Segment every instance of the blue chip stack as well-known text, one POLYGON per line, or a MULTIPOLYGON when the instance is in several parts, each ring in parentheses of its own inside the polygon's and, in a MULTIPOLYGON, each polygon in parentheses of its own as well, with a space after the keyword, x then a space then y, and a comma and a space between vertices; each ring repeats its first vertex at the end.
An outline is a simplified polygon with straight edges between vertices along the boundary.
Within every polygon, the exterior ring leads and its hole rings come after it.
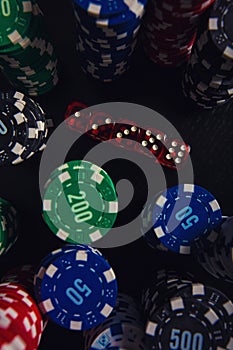
POLYGON ((96 0, 74 0, 74 7, 77 29, 77 49, 80 54, 81 65, 84 72, 95 78, 104 82, 110 82, 121 75, 128 70, 133 52, 136 45, 138 33, 141 24, 141 20, 144 13, 147 0, 110 0, 106 1, 96 0))
POLYGON ((64 328, 77 331, 89 329, 97 326, 109 316, 113 309, 116 303, 117 293, 117 283, 115 275, 111 267, 99 251, 85 245, 68 245, 62 248, 52 252, 43 259, 35 275, 34 282, 36 299, 43 314, 50 320, 64 328))
POLYGON ((217 201, 213 195, 205 189, 199 186, 192 184, 180 184, 180 185, 170 188, 165 191, 155 195, 151 202, 149 201, 142 213, 142 233, 150 246, 165 251, 170 250, 176 253, 190 255, 194 250, 198 242, 206 237, 209 232, 220 224, 222 219, 221 210, 217 201))
POLYGON ((110 316, 99 326, 84 332, 85 342, 85 350, 115 349, 117 350, 122 349, 146 350, 145 343, 144 325, 143 324, 141 311, 133 298, 122 293, 119 293, 116 305, 110 316))

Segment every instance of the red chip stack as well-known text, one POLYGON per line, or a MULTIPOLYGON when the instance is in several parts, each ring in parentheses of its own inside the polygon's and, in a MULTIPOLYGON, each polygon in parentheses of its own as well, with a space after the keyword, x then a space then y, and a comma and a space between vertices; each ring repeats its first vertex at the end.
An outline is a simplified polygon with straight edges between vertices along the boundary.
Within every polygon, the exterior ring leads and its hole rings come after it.
POLYGON ((2 279, 0 286, 0 349, 10 349, 33 350, 37 349, 39 345, 44 326, 43 325, 43 320, 35 301, 32 296, 33 281, 34 269, 30 264, 10 270, 2 279))
POLYGON ((162 66, 167 66, 176 67, 187 61, 189 58, 195 39, 200 16, 215 1, 213 0, 149 0, 143 26, 143 43, 144 49, 148 57, 154 62, 162 66))

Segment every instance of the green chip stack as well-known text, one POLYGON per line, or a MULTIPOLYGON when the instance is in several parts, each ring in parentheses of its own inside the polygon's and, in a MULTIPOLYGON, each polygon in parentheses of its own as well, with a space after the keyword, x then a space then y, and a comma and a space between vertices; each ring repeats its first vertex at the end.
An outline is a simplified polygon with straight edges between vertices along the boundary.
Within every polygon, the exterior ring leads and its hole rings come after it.
POLYGON ((6 253, 13 245, 16 241, 18 237, 18 215, 14 207, 6 200, 2 198, 0 198, 0 218, 1 222, 0 229, 0 255, 2 255, 6 253))
POLYGON ((26 1, 20 0, 2 0, 0 3, 0 66, 4 74, 11 84, 20 91, 31 96, 37 96, 49 91, 58 83, 57 60, 53 46, 49 40, 44 21, 44 17, 37 3, 33 0, 26 1))
POLYGON ((95 242, 105 236, 114 225, 118 211, 118 201, 114 185, 109 175, 103 169, 92 163, 81 160, 77 160, 66 163, 53 171, 45 185, 45 192, 43 198, 43 216, 45 221, 53 233, 61 239, 67 242, 75 244, 90 244, 95 242))

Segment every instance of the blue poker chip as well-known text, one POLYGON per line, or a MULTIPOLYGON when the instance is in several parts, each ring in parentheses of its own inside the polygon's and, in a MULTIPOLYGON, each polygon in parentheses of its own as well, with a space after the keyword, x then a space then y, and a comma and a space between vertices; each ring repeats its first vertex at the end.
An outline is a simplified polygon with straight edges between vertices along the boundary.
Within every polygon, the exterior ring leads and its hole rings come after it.
POLYGON ((152 214, 153 231, 158 240, 167 248, 177 253, 184 254, 191 254, 191 249, 195 242, 219 225, 221 224, 222 216, 220 207, 217 201, 213 195, 205 189, 199 186, 192 184, 183 184, 171 188, 161 194, 155 202, 152 214))
POLYGON ((98 325, 106 319, 112 311, 116 303, 117 293, 117 282, 114 272, 108 262, 101 256, 88 249, 84 250, 78 247, 75 249, 69 249, 62 254, 57 256, 46 269, 41 284, 39 300, 39 306, 42 312, 50 319, 62 327, 72 330, 82 330, 89 329, 98 325))
MULTIPOLYGON (((109 0, 105 1, 97 0, 75 0, 73 1, 90 15, 98 18, 101 17, 108 17, 115 16, 123 12, 123 13, 128 11, 131 3, 129 0, 109 0)), ((140 7, 144 7, 145 5, 145 1, 135 1, 135 5, 133 9, 135 13, 136 12, 139 11, 140 7)))
POLYGON ((34 275, 34 293, 37 300, 40 301, 41 287, 42 281, 47 268, 55 259, 68 252, 73 250, 77 251, 77 249, 85 251, 88 250, 94 254, 96 254, 102 257, 102 253, 97 249, 90 246, 85 245, 81 244, 67 244, 61 248, 58 249, 53 251, 48 254, 42 259, 38 268, 35 274, 34 275))

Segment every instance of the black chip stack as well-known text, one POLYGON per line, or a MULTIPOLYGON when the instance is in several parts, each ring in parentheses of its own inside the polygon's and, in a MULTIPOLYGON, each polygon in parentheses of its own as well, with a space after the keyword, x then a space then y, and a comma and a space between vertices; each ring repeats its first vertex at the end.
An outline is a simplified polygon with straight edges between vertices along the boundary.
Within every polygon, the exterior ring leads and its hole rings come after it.
POLYGON ((206 21, 203 31, 200 32, 196 41, 182 81, 184 94, 196 103, 197 105, 206 109, 211 109, 222 105, 230 100, 233 96, 233 3, 229 0, 217 0, 214 4, 209 17, 206 21))

